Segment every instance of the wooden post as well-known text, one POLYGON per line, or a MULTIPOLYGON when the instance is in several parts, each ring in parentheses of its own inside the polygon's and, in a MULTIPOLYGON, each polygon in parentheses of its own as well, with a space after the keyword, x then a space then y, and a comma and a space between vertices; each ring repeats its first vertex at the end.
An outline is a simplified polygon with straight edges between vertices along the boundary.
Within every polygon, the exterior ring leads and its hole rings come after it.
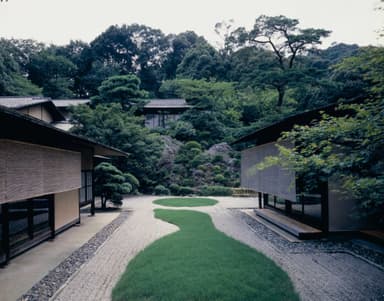
POLYGON ((34 209, 33 206, 33 200, 31 199, 27 201, 27 211, 28 229, 28 235, 30 239, 33 239, 34 237, 34 231, 33 226, 34 228, 33 219, 34 209))
POLYGON ((321 210, 322 226, 322 230, 326 233, 328 233, 329 229, 329 208, 328 189, 328 182, 322 182, 318 185, 320 186, 321 200, 321 210))
POLYGON ((277 196, 274 196, 274 208, 276 208, 277 196))
POLYGON ((10 249, 9 230, 9 205, 10 204, 6 203, 2 205, 2 245, 5 255, 5 260, 4 264, 7 264, 9 260, 10 256, 10 249))
POLYGON ((55 237, 55 209, 54 205, 55 205, 54 199, 54 195, 50 195, 49 197, 48 195, 48 219, 49 225, 51 232, 51 239, 54 239, 55 237))
POLYGON ((262 209, 263 208, 262 199, 262 193, 260 192, 258 192, 259 207, 259 209, 262 209))
POLYGON ((95 214, 95 189, 94 174, 94 170, 92 170, 92 193, 91 210, 91 216, 94 216, 95 214))
POLYGON ((265 193, 263 193, 263 203, 264 207, 266 203, 267 204, 269 205, 269 194, 265 193))
POLYGON ((292 204, 289 200, 285 200, 285 210, 287 213, 291 213, 292 211, 292 204))

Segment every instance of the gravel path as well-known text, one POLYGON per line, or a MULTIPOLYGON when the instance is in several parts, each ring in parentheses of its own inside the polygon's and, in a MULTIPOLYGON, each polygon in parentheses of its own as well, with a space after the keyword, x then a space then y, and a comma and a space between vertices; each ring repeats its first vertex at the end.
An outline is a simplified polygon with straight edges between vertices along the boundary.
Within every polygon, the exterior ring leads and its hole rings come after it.
POLYGON ((126 219, 131 212, 124 211, 119 214, 120 215, 103 228, 97 233, 86 243, 74 252, 63 261, 38 282, 30 289, 17 300, 19 301, 47 301, 64 285, 67 280, 81 268, 84 263, 91 259, 97 250, 113 233, 126 219))
POLYGON ((91 260, 83 266, 81 270, 70 279, 66 284, 57 294, 54 299, 58 301, 95 301, 110 300, 111 293, 114 286, 125 269, 128 262, 147 246, 164 235, 177 231, 177 227, 154 218, 152 201, 156 198, 152 197, 141 197, 130 200, 127 205, 135 209, 131 215, 99 250, 91 260))
POLYGON ((383 253, 379 254, 370 250, 362 251, 360 247, 348 241, 343 242, 323 240, 298 243, 290 243, 240 211, 224 209, 219 205, 214 207, 201 209, 199 210, 210 214, 216 227, 221 231, 234 238, 258 250, 278 263, 290 276, 302 300, 334 300, 338 301, 349 300, 384 300, 384 278, 383 253), (373 264, 366 260, 373 260, 373 264))
MULTIPOLYGON (((221 231, 234 238, 260 251, 278 263, 290 276, 302 299, 314 301, 319 300, 384 300, 384 264, 383 255, 376 252, 362 250, 351 242, 338 242, 325 240, 300 243, 290 243, 240 211, 227 209, 236 200, 218 198, 221 202, 214 207, 186 208, 192 210, 197 210, 210 214, 216 227, 221 231), (366 259, 372 260, 375 264, 369 263, 366 259)), ((177 230, 177 227, 155 219, 153 215, 153 208, 160 207, 151 203, 157 197, 136 197, 125 200, 124 207, 134 210, 125 221, 97 251, 91 259, 76 272, 56 294, 52 300, 70 301, 75 300, 88 301, 110 300, 111 291, 130 260, 139 252, 155 240, 177 230)))

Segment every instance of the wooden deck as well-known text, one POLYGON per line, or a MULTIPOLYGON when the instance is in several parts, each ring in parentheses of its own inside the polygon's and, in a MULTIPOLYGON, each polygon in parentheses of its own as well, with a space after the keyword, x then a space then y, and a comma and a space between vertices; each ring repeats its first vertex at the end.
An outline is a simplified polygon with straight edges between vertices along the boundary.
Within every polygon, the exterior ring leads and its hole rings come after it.
POLYGON ((318 238, 322 236, 322 231, 318 229, 305 224, 291 218, 275 211, 270 209, 256 209, 255 211, 256 215, 262 218, 284 230, 292 234, 300 239, 305 239, 318 238))
POLYGON ((365 239, 367 239, 373 242, 377 243, 381 245, 384 245, 384 231, 382 230, 363 230, 365 231, 360 231, 361 236, 365 239))
POLYGON ((257 196, 257 192, 251 189, 245 188, 239 187, 241 188, 233 188, 232 191, 232 196, 237 197, 255 197, 257 196))

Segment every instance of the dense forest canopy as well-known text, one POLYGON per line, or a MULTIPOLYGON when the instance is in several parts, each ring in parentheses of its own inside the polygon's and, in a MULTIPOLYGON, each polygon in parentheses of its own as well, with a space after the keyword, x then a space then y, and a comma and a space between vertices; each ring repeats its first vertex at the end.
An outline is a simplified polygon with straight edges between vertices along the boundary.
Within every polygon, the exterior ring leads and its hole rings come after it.
POLYGON ((139 180, 142 191, 152 191, 156 186, 158 191, 177 193, 192 193, 196 187, 209 186, 238 186, 239 154, 227 145, 238 137, 277 121, 289 115, 343 101, 361 101, 382 99, 383 75, 382 63, 383 51, 382 47, 362 47, 340 43, 324 49, 319 47, 323 39, 332 33, 326 29, 302 28, 298 20, 282 16, 263 16, 258 17, 250 30, 243 27, 235 28, 231 21, 216 23, 215 30, 222 41, 219 47, 214 47, 203 37, 192 31, 166 35, 160 30, 138 24, 110 26, 91 42, 73 41, 64 46, 48 45, 31 40, 0 39, 0 95, 42 95, 53 98, 92 98, 92 106, 75 108, 73 114, 74 132, 122 149, 131 155, 128 159, 114 162, 123 172, 130 172, 139 180), (145 128, 141 112, 147 98, 185 98, 193 107, 167 128, 151 130, 145 128))

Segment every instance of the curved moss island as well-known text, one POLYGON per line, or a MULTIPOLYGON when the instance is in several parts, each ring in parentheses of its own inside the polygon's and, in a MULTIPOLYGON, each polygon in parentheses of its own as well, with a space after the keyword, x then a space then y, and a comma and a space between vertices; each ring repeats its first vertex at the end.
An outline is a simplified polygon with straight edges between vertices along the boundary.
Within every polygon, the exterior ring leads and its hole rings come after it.
POLYGON ((212 206, 218 203, 216 200, 208 198, 164 198, 162 199, 158 199, 153 202, 155 204, 170 207, 191 207, 208 206, 212 206))
POLYGON ((231 238, 216 230, 209 215, 195 211, 155 209, 155 217, 178 226, 181 230, 169 235, 153 243, 132 260, 114 289, 112 295, 112 301, 121 301, 125 300, 136 301, 140 300, 163 301, 200 301, 277 300, 299 300, 299 299, 287 274, 272 261, 257 251, 231 238))

